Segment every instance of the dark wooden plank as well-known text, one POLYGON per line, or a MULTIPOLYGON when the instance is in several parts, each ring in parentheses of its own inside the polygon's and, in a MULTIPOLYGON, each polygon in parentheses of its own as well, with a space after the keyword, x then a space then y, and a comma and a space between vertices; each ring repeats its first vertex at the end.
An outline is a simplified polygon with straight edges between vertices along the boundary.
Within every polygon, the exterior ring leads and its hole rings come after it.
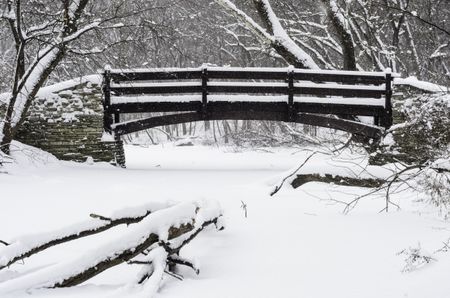
POLYGON ((393 115, 391 98, 392 96, 392 85, 391 87, 392 81, 392 77, 391 73, 387 73, 386 76, 386 86, 385 107, 385 114, 380 120, 381 125, 386 128, 390 128, 392 126, 393 122, 393 115))
MULTIPOLYGON (((368 84, 379 85, 384 84, 386 79, 384 74, 374 74, 372 75, 362 74, 358 72, 350 73, 346 71, 342 73, 337 72, 329 73, 302 72, 301 70, 295 70, 294 75, 294 80, 299 80, 319 82, 333 82, 353 84, 368 84)), ((214 79, 248 80, 284 80, 287 78, 289 70, 281 70, 274 67, 272 70, 262 71, 244 69, 246 70, 238 70, 236 69, 228 70, 208 69, 209 78, 214 79)))
POLYGON ((235 85, 237 86, 229 85, 224 86, 220 85, 218 86, 210 85, 208 86, 208 90, 209 94, 216 93, 231 93, 254 94, 287 94, 288 90, 288 86, 274 86, 270 86, 269 82, 267 86, 251 86, 250 84, 247 86, 243 86, 235 85))
POLYGON ((211 120, 257 120, 278 121, 282 121, 287 122, 289 121, 288 116, 286 112, 264 111, 238 110, 240 111, 222 111, 208 112, 208 119, 211 120))
POLYGON ((303 81, 324 82, 334 82, 348 84, 359 84, 378 85, 385 84, 386 80, 384 75, 367 75, 363 76, 357 73, 353 74, 338 74, 316 73, 303 73, 296 71, 294 74, 294 79, 303 81))
POLYGON ((130 103, 112 104, 107 112, 113 113, 118 110, 121 113, 134 113, 157 112, 163 112, 194 111, 200 111, 202 106, 201 101, 179 102, 173 101, 175 102, 156 102, 134 103, 130 103))
POLYGON ((385 91, 386 90, 375 90, 353 89, 339 89, 331 87, 327 87, 326 85, 322 86, 314 87, 302 87, 301 85, 294 87, 294 93, 300 95, 311 95, 334 96, 358 97, 369 98, 381 98, 385 91))
POLYGON ((160 71, 138 72, 131 72, 115 73, 111 73, 111 77, 114 82, 129 81, 140 81, 163 80, 178 80, 201 79, 201 70, 183 70, 181 69, 176 71, 160 71))
POLYGON ((382 116, 385 112, 382 106, 363 105, 353 104, 355 105, 343 104, 335 104, 313 103, 305 103, 295 102, 294 105, 295 111, 300 112, 318 114, 327 114, 344 115, 367 116, 382 116))
POLYGON ((202 68, 202 73, 201 77, 202 85, 201 89, 202 91, 202 112, 204 116, 206 115, 207 107, 207 103, 208 87, 208 83, 207 85, 208 79, 208 71, 205 67, 203 70, 202 68))
POLYGON ((288 110, 288 106, 287 102, 259 102, 237 101, 230 102, 224 101, 209 101, 207 109, 212 112, 227 112, 231 111, 235 112, 245 110, 243 111, 256 112, 277 112, 286 113, 288 110))
MULTIPOLYGON (((383 116, 385 113, 383 106, 360 105, 358 104, 351 105, 347 104, 305 103, 294 102, 293 109, 298 112, 321 114, 355 115, 366 116, 383 116)), ((192 101, 190 102, 156 102, 115 104, 111 105, 107 112, 112 113, 117 112, 124 113, 166 112, 191 111, 202 111, 202 101, 192 101)), ((288 102, 263 102, 235 101, 231 102, 227 101, 209 101, 207 104, 207 110, 214 112, 225 111, 238 111, 242 110, 255 111, 267 111, 282 112, 286 113, 288 110, 288 102)))
POLYGON ((309 114, 304 113, 296 114, 294 121, 299 123, 330 128, 348 132, 354 134, 360 135, 375 139, 378 139, 382 136, 383 130, 377 127, 371 126, 366 125, 362 123, 343 119, 330 117, 326 116, 309 114))
POLYGON ((110 88, 112 95, 116 96, 125 95, 134 95, 157 94, 178 94, 195 93, 199 93, 203 90, 201 85, 195 86, 166 86, 162 85, 160 86, 156 85, 154 86, 115 86, 110 88))
MULTIPOLYGON (((379 85, 385 83, 385 74, 378 74, 368 75, 357 72, 353 73, 345 72, 342 73, 336 72, 329 73, 303 72, 297 69, 294 74, 294 79, 299 80, 325 82, 336 82, 354 84, 372 84, 379 85)), ((167 71, 159 71, 139 72, 125 71, 121 73, 115 72, 111 73, 111 77, 114 82, 127 81, 131 81, 166 80, 176 80, 201 79, 202 70, 188 70, 180 68, 167 71)), ((229 69, 231 70, 209 68, 208 71, 210 79, 257 80, 285 80, 287 76, 288 70, 275 68, 265 71, 246 69, 241 70, 237 69, 229 69)))
POLYGON ((167 125, 198 121, 203 119, 202 113, 198 112, 189 112, 191 113, 186 113, 167 115, 147 118, 145 119, 113 125, 113 128, 116 135, 120 135, 127 134, 155 127, 167 125))
POLYGON ((272 71, 262 71, 240 70, 220 70, 208 69, 208 75, 210 79, 219 79, 242 80, 285 80, 287 77, 287 71, 276 69, 272 71))
MULTIPOLYGON (((165 94, 175 94, 198 93, 202 93, 202 86, 172 86, 157 85, 153 86, 115 86, 110 88, 112 95, 118 96, 123 95, 165 94)), ((346 96, 351 97, 381 98, 385 91, 386 90, 375 90, 353 89, 349 88, 345 89, 338 89, 324 86, 312 87, 294 87, 294 93, 298 95, 346 96)), ((245 86, 235 85, 215 86, 208 85, 208 94, 216 93, 259 94, 288 94, 288 85, 284 86, 250 86, 252 85, 245 86)))
POLYGON ((102 101, 104 111, 103 118, 103 126, 105 131, 109 133, 113 130, 112 129, 111 126, 113 122, 113 118, 112 115, 106 112, 110 108, 111 102, 111 96, 110 87, 111 79, 110 75, 111 75, 109 70, 106 70, 103 75, 103 84, 102 88, 103 94, 103 103, 102 101))
MULTIPOLYGON (((117 111, 121 113, 134 113, 157 112, 165 112, 198 111, 202 111, 202 105, 201 101, 192 101, 190 102, 156 102, 132 103, 112 104, 107 112, 112 114, 117 111)), ((211 101, 207 103, 207 110, 214 111, 236 111, 240 110, 261 111, 270 111, 287 112, 287 103, 281 102, 239 102, 217 101, 211 101)))

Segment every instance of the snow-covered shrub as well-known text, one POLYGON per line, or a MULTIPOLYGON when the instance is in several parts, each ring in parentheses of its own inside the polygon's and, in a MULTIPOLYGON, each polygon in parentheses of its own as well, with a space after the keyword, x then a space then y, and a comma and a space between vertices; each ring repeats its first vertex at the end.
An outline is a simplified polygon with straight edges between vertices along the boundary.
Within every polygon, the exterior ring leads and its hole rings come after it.
POLYGON ((409 98, 401 103, 397 103, 394 113, 395 119, 398 123, 393 126, 385 137, 380 146, 379 151, 375 154, 373 159, 375 163, 384 163, 398 160, 412 164, 421 164, 436 160, 444 156, 449 152, 450 138, 450 94, 429 94, 409 98))
POLYGON ((450 210, 450 155, 448 158, 444 158, 436 160, 423 170, 421 174, 418 178, 419 185, 423 188, 424 192, 428 194, 430 198, 430 202, 436 206, 450 210))
POLYGON ((405 249, 399 252, 398 255, 402 255, 405 257, 404 262, 405 260, 405 265, 402 270, 403 273, 411 272, 420 268, 430 263, 435 260, 430 253, 424 251, 421 247, 420 242, 417 247, 411 247, 407 249, 405 249))
POLYGON ((401 102, 396 103, 394 111, 394 118, 396 123, 388 132, 382 141, 376 153, 371 155, 371 164, 385 164, 391 162, 402 162, 408 165, 419 169, 416 181, 422 192, 428 194, 431 203, 441 208, 450 208, 450 94, 442 93, 438 94, 427 94, 409 98, 401 102))

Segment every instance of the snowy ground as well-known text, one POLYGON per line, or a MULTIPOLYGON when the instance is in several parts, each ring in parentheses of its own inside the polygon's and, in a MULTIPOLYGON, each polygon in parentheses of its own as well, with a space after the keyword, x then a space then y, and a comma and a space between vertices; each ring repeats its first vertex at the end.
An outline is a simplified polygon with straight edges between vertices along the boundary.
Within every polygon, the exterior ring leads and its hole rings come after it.
MULTIPOLYGON (((310 183, 295 190, 287 186, 273 197, 269 196, 271 185, 289 169, 301 163, 308 153, 292 149, 269 149, 235 152, 231 148, 191 147, 176 147, 169 145, 146 148, 134 146, 126 147, 127 169, 115 168, 106 164, 91 165, 57 161, 50 158, 36 161, 37 155, 18 154, 18 164, 8 166, 9 174, 0 174, 0 192, 2 204, 0 210, 0 240, 9 241, 21 235, 51 230, 86 219, 91 212, 107 215, 121 207, 138 205, 151 201, 182 201, 202 198, 219 200, 223 208, 227 226, 224 231, 207 230, 186 247, 183 254, 196 257, 201 264, 200 276, 184 270, 185 281, 179 281, 167 276, 157 297, 327 297, 391 297, 450 298, 448 278, 450 271, 450 252, 437 252, 450 237, 450 224, 437 215, 436 211, 417 201, 422 196, 408 191, 395 195, 393 199, 403 209, 379 214, 385 203, 381 196, 366 197, 349 215, 342 214, 343 205, 332 203, 329 199, 348 200, 367 191, 361 188, 332 186, 318 183, 310 183), (419 246, 435 260, 411 272, 404 272, 406 254, 397 255, 404 249, 415 248, 419 246), (243 216, 242 201, 248 206, 248 217, 243 216)), ((55 290, 37 290, 0 295, 2 297, 68 297, 110 297, 116 294, 117 288, 132 280, 138 269, 128 265, 121 265, 76 288, 55 290)), ((51 249, 0 272, 0 284, 93 249, 113 235, 116 229, 104 235, 92 237, 51 249)))

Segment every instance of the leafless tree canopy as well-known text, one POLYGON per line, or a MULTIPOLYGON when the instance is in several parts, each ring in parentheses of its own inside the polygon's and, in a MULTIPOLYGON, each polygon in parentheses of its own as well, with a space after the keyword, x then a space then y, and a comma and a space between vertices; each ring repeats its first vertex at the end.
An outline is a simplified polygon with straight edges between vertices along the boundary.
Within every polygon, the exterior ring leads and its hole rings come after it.
MULTIPOLYGON (((307 1, 256 0, 250 1, 234 0, 160 0, 154 1, 132 0, 93 1, 3 0, 0 4, 0 53, 0 92, 11 92, 8 111, 2 131, 3 145, 8 144, 20 124, 34 94, 43 85, 94 72, 106 64, 119 68, 140 67, 179 67, 198 66, 204 63, 239 66, 285 66, 291 63, 297 67, 360 70, 381 70, 389 68, 406 76, 416 76, 421 79, 448 86, 450 79, 449 62, 450 49, 449 6, 447 0, 335 0, 307 1), (38 75, 34 70, 46 49, 58 49, 57 54, 38 75), (27 79, 36 75, 40 78, 33 83, 27 79), (18 110, 12 103, 22 102, 22 107, 18 110), (281 37, 276 31, 282 28, 281 37)), ((222 135, 228 135, 233 128, 231 123, 223 123, 219 129, 223 130, 222 135)), ((267 131, 285 130, 285 127, 275 126, 267 131)), ((189 129, 183 124, 183 133, 189 129)), ((248 128, 252 124, 240 123, 248 128)))
MULTIPOLYGON (((93 72, 107 63, 119 67, 130 67, 197 66, 203 63, 222 65, 230 64, 238 66, 277 66, 286 64, 273 50, 261 41, 228 11, 214 1, 200 0, 116 1, 89 1, 82 18, 82 24, 96 19, 109 20, 108 25, 123 23, 122 27, 109 30, 96 29, 71 46, 63 63, 59 64, 50 77, 50 82, 93 72)), ((344 62, 346 56, 350 55, 353 47, 357 67, 366 70, 374 70, 390 67, 406 75, 415 75, 423 79, 445 84, 449 79, 450 31, 448 19, 450 14, 448 2, 444 0, 422 1, 418 0, 288 1, 270 0, 271 5, 293 40, 312 56, 316 63, 325 68, 353 68, 350 61, 344 62), (333 2, 338 10, 338 17, 333 16, 333 2)), ((57 29, 59 20, 55 18, 65 1, 11 1, 5 0, 1 2, 0 41, 0 74, 9 80, 0 81, 0 92, 10 91, 10 83, 15 70, 16 46, 8 18, 7 6, 22 3, 22 29, 30 35, 39 35, 31 38, 24 59, 29 62, 35 57, 36 51, 49 41, 50 33, 57 29), (46 26, 46 30, 38 30, 40 26, 46 26)), ((263 26, 265 22, 258 14, 257 1, 234 1, 233 3, 263 26)))

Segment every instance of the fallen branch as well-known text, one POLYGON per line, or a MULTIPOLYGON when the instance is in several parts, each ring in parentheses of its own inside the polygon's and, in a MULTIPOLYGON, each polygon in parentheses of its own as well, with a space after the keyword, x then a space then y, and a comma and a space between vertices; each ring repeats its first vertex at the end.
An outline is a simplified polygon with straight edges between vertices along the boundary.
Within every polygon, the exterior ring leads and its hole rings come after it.
POLYGON ((177 255, 171 255, 173 256, 169 256, 167 260, 170 266, 171 265, 182 265, 188 267, 190 267, 197 275, 200 273, 200 269, 192 262, 185 259, 181 258, 177 255))
POLYGON ((138 223, 146 217, 152 212, 167 206, 164 204, 154 204, 146 205, 132 210, 126 210, 119 214, 110 218, 105 217, 93 214, 89 215, 96 220, 82 222, 58 231, 34 235, 27 237, 20 238, 0 250, 0 270, 5 268, 13 264, 18 261, 31 256, 51 247, 74 240, 103 232, 116 226, 124 224, 128 225, 138 223))
POLYGON ((292 181, 291 185, 295 188, 297 188, 307 183, 312 182, 332 183, 337 185, 346 186, 352 186, 365 187, 372 188, 379 187, 385 183, 385 180, 381 179, 371 178, 358 178, 346 177, 337 175, 325 174, 300 174, 292 181))
MULTIPOLYGON (((192 203, 190 204, 182 204, 164 210, 158 211, 148 218, 152 225, 147 223, 149 227, 153 225, 153 216, 163 217, 168 219, 171 218, 173 222, 170 226, 167 233, 167 239, 169 244, 162 246, 166 251, 168 255, 178 254, 182 247, 189 243, 193 239, 206 227, 217 222, 217 220, 221 215, 218 210, 211 219, 201 222, 202 219, 195 215, 199 212, 199 207, 192 203), (176 226, 176 222, 181 220, 174 215, 180 211, 184 212, 183 209, 194 212, 189 217, 185 217, 185 221, 180 226, 176 226), (170 240, 173 240, 174 244, 170 243, 170 240), (170 209, 174 208, 175 212, 170 209), (175 214, 169 214, 173 212, 175 214)), ((157 233, 150 233, 143 242, 135 246, 133 245, 119 253, 116 252, 113 257, 107 258, 101 261, 80 273, 67 278, 53 285, 53 287, 68 287, 77 285, 112 267, 134 258, 139 255, 154 244, 166 243, 163 237, 157 233)), ((141 225, 147 225, 144 221, 141 225)))
POLYGON ((213 224, 218 224, 218 220, 221 215, 221 209, 216 205, 209 203, 200 204, 195 202, 180 204, 153 212, 137 223, 129 227, 123 232, 117 235, 115 240, 94 249, 87 253, 72 260, 45 268, 0 284, 0 294, 13 292, 19 290, 27 290, 35 288, 50 288, 69 287, 81 284, 102 272, 110 268, 125 262, 140 264, 145 267, 139 279, 142 283, 148 279, 146 283, 151 280, 152 289, 159 283, 161 274, 165 272, 169 256, 171 262, 176 262, 176 257, 172 256, 161 243, 167 244, 173 254, 178 254, 181 248, 188 243, 201 231, 207 226, 213 224), (133 259, 139 256, 140 259, 133 259))

